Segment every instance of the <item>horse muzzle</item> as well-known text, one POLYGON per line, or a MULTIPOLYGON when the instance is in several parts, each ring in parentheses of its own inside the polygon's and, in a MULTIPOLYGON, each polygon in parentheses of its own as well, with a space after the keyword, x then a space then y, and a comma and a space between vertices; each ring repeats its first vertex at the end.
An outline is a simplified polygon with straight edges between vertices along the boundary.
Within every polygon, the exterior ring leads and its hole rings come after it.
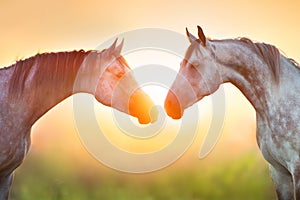
POLYGON ((144 124, 153 123, 157 120, 158 116, 158 110, 154 103, 152 101, 150 97, 141 90, 136 90, 131 96, 129 102, 129 114, 133 116, 138 118, 139 122, 139 123, 144 124))
POLYGON ((182 110, 180 102, 177 96, 171 91, 169 91, 165 100, 164 106, 166 111, 168 115, 174 119, 179 119, 181 118, 183 114, 183 110, 182 110))

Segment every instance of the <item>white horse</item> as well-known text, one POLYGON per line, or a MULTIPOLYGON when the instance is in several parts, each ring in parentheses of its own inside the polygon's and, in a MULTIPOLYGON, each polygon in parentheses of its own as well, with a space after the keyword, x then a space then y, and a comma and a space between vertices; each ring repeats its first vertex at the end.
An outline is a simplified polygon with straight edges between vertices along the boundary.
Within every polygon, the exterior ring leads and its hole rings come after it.
POLYGON ((245 96, 256 110, 257 130, 257 141, 264 157, 270 164, 270 171, 276 190, 278 198, 286 200, 293 199, 300 200, 300 90, 300 69, 298 64, 294 60, 287 58, 279 52, 277 48, 271 45, 262 43, 255 43, 246 38, 221 40, 215 40, 207 39, 199 25, 198 28, 198 38, 195 37, 186 30, 188 38, 191 43, 187 50, 177 77, 174 82, 165 100, 165 108, 168 115, 175 119, 180 119, 185 109, 200 100, 205 96, 212 94, 219 88, 220 84, 229 82, 235 85, 245 96), (185 89, 188 83, 193 89, 193 91, 185 89))
POLYGON ((9 189, 12 182, 13 172, 23 161, 28 151, 30 144, 30 131, 33 124, 51 108, 69 96, 79 92, 91 93, 101 103, 115 108, 138 118, 141 123, 148 123, 156 119, 155 113, 153 113, 152 120, 149 112, 153 104, 149 97, 139 88, 137 83, 130 72, 131 71, 125 60, 120 53, 122 48, 123 42, 118 46, 116 46, 117 39, 111 47, 102 51, 79 51, 52 53, 39 54, 33 57, 17 62, 11 66, 0 70, 0 175, 0 200, 4 200, 8 199, 9 189), (121 78, 125 78, 120 87, 116 87, 121 78), (115 99, 112 105, 112 98, 115 99))

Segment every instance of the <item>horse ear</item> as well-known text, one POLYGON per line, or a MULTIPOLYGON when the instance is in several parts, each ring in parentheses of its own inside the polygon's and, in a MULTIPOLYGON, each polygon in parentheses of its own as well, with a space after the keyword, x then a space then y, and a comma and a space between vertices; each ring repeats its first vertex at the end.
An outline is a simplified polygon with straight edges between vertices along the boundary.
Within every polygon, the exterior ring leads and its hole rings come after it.
POLYGON ((190 33, 189 32, 187 28, 186 29, 186 34, 190 43, 191 43, 196 40, 198 39, 190 33))
POLYGON ((116 56, 119 56, 121 53, 123 46, 124 42, 124 38, 123 38, 120 44, 115 48, 114 53, 116 56))
POLYGON ((198 36, 201 41, 203 44, 203 46, 206 46, 206 36, 205 36, 203 31, 201 27, 199 26, 197 26, 198 30, 198 36))
POLYGON ((106 50, 110 53, 109 54, 113 52, 114 52, 114 51, 116 47, 116 45, 118 38, 116 38, 112 45, 106 50))

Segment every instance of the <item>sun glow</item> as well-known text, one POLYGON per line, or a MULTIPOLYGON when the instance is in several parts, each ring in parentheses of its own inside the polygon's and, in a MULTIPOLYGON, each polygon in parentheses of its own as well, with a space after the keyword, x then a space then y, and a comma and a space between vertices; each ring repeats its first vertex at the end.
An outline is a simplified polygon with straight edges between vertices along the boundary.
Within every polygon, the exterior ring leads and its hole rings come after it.
POLYGON ((154 103, 156 105, 163 108, 165 99, 168 91, 171 84, 175 78, 181 62, 182 58, 177 55, 164 51, 156 49, 140 49, 135 51, 131 51, 129 54, 124 53, 124 57, 127 61, 132 70, 135 77, 139 84, 146 94, 148 94, 154 103), (169 69, 168 77, 167 78, 163 72, 163 70, 169 69), (150 67, 154 70, 149 70, 150 67))
POLYGON ((150 96, 155 105, 160 106, 163 108, 164 106, 164 101, 166 97, 168 90, 169 89, 161 85, 157 84, 147 84, 149 85, 142 86, 143 91, 150 96))

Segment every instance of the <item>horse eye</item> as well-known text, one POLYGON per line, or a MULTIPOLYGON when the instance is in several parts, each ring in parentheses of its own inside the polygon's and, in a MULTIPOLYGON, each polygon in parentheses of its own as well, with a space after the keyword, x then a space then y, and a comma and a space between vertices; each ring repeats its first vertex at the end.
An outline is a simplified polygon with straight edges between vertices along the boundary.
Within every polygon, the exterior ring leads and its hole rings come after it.
POLYGON ((125 70, 119 63, 115 63, 111 65, 106 69, 106 71, 111 73, 118 77, 120 77, 124 76, 125 72, 125 70))
POLYGON ((117 77, 121 77, 125 75, 125 70, 121 67, 119 67, 115 73, 115 74, 117 77))
POLYGON ((182 60, 182 61, 180 65, 180 66, 184 67, 182 66, 186 66, 187 60, 186 59, 182 60))

